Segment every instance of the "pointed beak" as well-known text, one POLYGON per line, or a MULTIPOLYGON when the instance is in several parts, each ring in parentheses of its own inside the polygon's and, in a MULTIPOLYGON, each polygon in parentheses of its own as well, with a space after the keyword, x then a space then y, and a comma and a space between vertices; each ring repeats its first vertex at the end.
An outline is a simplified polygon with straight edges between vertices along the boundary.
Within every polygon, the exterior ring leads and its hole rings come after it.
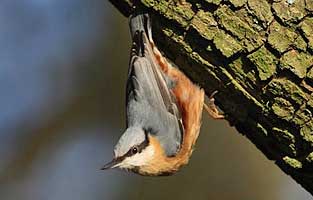
POLYGON ((117 166, 121 161, 121 160, 114 158, 113 160, 106 164, 101 168, 101 170, 105 170, 110 169, 117 167, 117 166))

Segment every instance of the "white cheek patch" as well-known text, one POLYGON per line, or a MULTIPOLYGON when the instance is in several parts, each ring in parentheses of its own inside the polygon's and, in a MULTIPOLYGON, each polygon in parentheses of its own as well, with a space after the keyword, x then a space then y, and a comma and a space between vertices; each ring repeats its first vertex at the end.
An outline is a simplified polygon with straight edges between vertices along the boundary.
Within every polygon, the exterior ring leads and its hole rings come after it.
POLYGON ((115 167, 126 168, 128 168, 126 169, 142 166, 148 163, 152 160, 154 154, 154 150, 153 146, 148 146, 140 153, 134 154, 133 156, 126 158, 120 163, 115 167))

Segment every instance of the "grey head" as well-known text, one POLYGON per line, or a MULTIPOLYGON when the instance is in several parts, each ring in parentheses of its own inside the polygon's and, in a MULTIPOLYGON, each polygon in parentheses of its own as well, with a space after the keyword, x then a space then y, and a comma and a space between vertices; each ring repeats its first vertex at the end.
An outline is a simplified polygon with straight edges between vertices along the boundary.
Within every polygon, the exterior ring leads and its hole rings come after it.
POLYGON ((120 138, 114 149, 114 157, 112 161, 105 165, 102 169, 108 169, 117 167, 127 169, 131 169, 142 166, 148 162, 151 158, 153 154, 153 150, 148 147, 149 143, 147 135, 143 129, 139 127, 129 127, 120 138))
POLYGON ((146 135, 143 129, 138 127, 131 127, 127 128, 123 135, 120 138, 114 149, 114 156, 116 157, 120 157, 126 154, 132 147, 136 147, 145 142, 146 142, 146 135))

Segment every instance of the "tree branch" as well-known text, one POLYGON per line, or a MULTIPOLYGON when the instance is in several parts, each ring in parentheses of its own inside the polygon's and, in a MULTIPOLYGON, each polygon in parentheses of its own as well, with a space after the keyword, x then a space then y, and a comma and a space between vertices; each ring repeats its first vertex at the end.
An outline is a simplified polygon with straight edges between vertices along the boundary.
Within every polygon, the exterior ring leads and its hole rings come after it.
MULTIPOLYGON (((286 173, 290 175, 308 191, 313 195, 313 100, 312 96, 313 86, 313 17, 313 2, 306 0, 297 1, 289 5, 284 1, 277 2, 262 0, 208 0, 179 4, 166 0, 142 0, 135 4, 149 10, 153 18, 153 24, 154 38, 158 46, 165 54, 169 58, 195 82, 205 89, 206 93, 209 94, 216 90, 220 91, 216 96, 217 105, 226 113, 228 121, 236 127, 238 131, 249 138, 268 158, 272 160, 286 173)), ((132 12, 133 4, 126 0, 110 0, 126 17, 132 12)))

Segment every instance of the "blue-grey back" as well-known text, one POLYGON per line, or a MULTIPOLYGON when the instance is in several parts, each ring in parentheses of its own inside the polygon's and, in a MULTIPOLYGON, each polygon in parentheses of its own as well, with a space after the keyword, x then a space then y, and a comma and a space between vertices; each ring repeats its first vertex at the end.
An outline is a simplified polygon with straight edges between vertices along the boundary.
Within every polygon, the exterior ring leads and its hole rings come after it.
POLYGON ((154 56, 148 37, 151 37, 151 29, 148 16, 140 13, 139 15, 131 17, 130 24, 133 41, 133 45, 130 63, 129 75, 127 85, 127 125, 128 127, 132 126, 141 127, 150 134, 154 135, 159 140, 168 157, 176 154, 180 147, 182 140, 183 129, 181 123, 180 112, 176 103, 176 99, 172 95, 170 88, 172 84, 167 84, 164 73, 161 70, 154 56))

